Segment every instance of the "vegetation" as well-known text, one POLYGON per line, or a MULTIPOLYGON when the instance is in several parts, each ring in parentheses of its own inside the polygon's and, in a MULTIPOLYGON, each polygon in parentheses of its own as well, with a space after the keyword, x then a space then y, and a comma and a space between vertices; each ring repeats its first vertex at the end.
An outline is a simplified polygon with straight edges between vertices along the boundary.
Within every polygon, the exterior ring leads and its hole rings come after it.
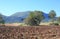
MULTIPOLYGON (((49 21, 46 23, 47 22, 42 22, 42 19, 43 21, 45 17, 44 16, 44 12, 40 11, 31 11, 28 17, 24 19, 25 24, 24 22, 24 24, 19 24, 22 26, 26 25, 27 27, 27 25, 34 26, 38 26, 43 24, 43 25, 47 25, 46 24, 49 25, 59 25, 60 21, 60 17, 56 17, 56 12, 53 10, 51 10, 48 15, 50 19, 50 21, 49 21), (44 24, 44 23, 45 23, 45 24, 44 24)), ((3 18, 2 14, 0 14, 0 24, 5 24, 5 22, 3 18)), ((47 20, 46 19, 46 21, 47 21, 47 20)))
POLYGON ((56 12, 53 10, 52 9, 49 13, 49 17, 52 18, 54 18, 56 16, 56 12))
POLYGON ((60 17, 57 18, 58 23, 60 23, 60 17))
POLYGON ((59 25, 59 23, 50 23, 50 25, 59 25))
MULTIPOLYGON (((30 12, 29 16, 24 20, 25 24, 27 24, 27 25, 36 26, 40 25, 41 22, 45 18, 42 11, 32 11, 32 12, 30 12)), ((51 10, 48 15, 50 19, 50 21, 48 22, 50 25, 59 25, 60 22, 60 17, 58 17, 56 18, 56 12, 54 10, 51 10), (56 20, 57 19, 57 20, 56 20), (57 22, 56 22, 57 21, 57 22)))
POLYGON ((54 19, 56 15, 56 12, 53 10, 52 9, 49 13, 49 17, 51 20, 51 22, 54 22, 54 19))
POLYGON ((0 24, 4 24, 5 22, 2 16, 2 14, 0 14, 0 24))
POLYGON ((45 19, 44 18, 43 13, 42 11, 34 11, 29 13, 31 14, 25 19, 25 23, 28 25, 34 26, 38 26, 40 24, 41 20, 45 19))

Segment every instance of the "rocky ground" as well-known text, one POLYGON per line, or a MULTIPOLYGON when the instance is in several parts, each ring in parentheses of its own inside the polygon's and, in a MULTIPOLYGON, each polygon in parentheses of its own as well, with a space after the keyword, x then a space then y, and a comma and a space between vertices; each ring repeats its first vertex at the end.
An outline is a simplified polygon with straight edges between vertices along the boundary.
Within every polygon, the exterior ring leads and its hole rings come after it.
POLYGON ((12 26, 0 26, 0 39, 60 39, 60 26, 14 26, 16 27, 12 26))

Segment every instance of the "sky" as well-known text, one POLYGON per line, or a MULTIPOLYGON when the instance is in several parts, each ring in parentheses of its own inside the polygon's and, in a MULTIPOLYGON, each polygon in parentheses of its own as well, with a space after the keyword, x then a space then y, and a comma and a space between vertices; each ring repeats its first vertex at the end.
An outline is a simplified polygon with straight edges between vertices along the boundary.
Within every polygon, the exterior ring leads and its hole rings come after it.
POLYGON ((0 13, 2 13, 4 15, 9 16, 17 12, 19 12, 32 11, 37 10, 42 11, 46 13, 49 13, 50 10, 55 10, 55 11, 58 17, 59 15, 60 17, 60 0, 0 0, 0 13))

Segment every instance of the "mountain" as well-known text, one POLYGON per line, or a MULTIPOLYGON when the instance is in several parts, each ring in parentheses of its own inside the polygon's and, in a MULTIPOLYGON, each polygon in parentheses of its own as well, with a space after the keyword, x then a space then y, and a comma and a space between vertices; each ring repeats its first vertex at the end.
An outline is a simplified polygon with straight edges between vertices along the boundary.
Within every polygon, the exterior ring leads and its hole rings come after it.
POLYGON ((20 17, 24 18, 28 16, 30 12, 31 11, 28 11, 24 12, 17 12, 14 14, 10 16, 12 17, 20 17))
MULTIPOLYGON (((4 19, 6 23, 12 23, 19 22, 23 22, 23 21, 27 16, 28 18, 28 16, 30 13, 30 11, 25 11, 27 12, 17 12, 14 14, 10 16, 3 16, 4 19)), ((43 14, 45 18, 44 22, 45 21, 48 21, 49 19, 48 14, 44 13, 43 14)))

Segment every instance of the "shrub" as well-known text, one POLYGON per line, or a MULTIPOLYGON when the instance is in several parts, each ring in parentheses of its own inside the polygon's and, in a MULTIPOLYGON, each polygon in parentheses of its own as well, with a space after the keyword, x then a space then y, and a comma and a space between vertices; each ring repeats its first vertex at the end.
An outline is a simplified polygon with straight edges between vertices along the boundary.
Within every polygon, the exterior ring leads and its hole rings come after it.
POLYGON ((33 26, 38 26, 40 23, 42 19, 43 21, 44 17, 43 12, 39 11, 33 11, 35 12, 30 12, 29 16, 25 19, 25 24, 33 26))
POLYGON ((59 25, 59 23, 50 23, 50 25, 59 25))

